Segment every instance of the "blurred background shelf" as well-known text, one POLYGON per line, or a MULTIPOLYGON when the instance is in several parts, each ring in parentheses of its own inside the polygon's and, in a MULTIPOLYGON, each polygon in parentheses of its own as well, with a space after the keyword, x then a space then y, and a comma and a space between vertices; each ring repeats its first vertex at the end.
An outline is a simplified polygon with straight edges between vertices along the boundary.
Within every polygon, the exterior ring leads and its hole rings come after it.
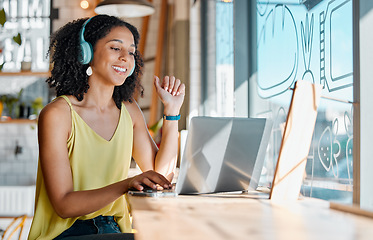
POLYGON ((36 124, 37 122, 37 120, 23 119, 10 119, 8 120, 0 120, 0 124, 36 124))
POLYGON ((0 77, 3 76, 31 76, 44 77, 48 77, 50 76, 50 72, 37 72, 27 71, 23 71, 21 72, 0 72, 0 77))

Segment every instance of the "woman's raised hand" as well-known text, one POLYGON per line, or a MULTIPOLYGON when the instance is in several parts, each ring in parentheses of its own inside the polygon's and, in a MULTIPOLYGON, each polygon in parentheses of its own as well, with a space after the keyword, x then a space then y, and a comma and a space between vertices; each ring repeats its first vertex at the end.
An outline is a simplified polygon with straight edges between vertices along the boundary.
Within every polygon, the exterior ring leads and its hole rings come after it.
POLYGON ((158 94, 161 100, 164 105, 165 114, 170 115, 178 115, 181 107, 184 100, 185 92, 185 85, 178 79, 177 79, 173 76, 165 76, 162 81, 156 76, 154 76, 154 84, 156 88, 158 94))

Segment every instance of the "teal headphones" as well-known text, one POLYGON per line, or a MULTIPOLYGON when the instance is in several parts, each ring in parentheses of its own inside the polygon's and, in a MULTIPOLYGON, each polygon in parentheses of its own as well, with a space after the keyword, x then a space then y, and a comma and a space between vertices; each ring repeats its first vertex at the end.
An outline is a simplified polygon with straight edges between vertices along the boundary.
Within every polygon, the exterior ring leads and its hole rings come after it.
MULTIPOLYGON (((91 17, 85 21, 79 34, 80 38, 80 47, 81 51, 79 56, 78 57, 79 62, 82 64, 87 64, 91 62, 93 58, 93 48, 91 44, 84 39, 84 36, 85 28, 88 23, 93 17, 91 17)), ((132 75, 135 69, 135 66, 134 66, 128 76, 128 77, 132 75)))
POLYGON ((84 37, 85 27, 87 24, 92 18, 89 18, 89 19, 85 21, 79 34, 80 38, 80 47, 81 51, 79 57, 79 62, 83 64, 87 64, 91 62, 93 58, 93 48, 91 44, 89 42, 85 41, 84 37))

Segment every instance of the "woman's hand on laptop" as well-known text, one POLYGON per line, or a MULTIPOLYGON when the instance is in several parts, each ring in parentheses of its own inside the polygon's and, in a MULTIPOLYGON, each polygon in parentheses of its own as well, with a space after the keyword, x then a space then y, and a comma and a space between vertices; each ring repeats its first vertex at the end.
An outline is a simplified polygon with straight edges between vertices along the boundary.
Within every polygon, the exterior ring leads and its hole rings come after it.
POLYGON ((148 171, 131 178, 129 183, 128 188, 129 189, 133 188, 141 191, 142 190, 147 187, 149 187, 153 189, 168 189, 172 187, 172 184, 162 175, 152 170, 148 171))

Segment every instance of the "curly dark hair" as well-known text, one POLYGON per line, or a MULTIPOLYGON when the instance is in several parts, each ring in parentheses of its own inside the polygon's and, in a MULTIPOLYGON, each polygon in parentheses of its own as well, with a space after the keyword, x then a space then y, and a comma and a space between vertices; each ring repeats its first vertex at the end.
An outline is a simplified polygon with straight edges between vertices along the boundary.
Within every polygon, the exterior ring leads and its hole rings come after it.
MULTIPOLYGON (((79 63, 80 45, 80 38, 79 34, 83 25, 88 18, 71 21, 54 33, 51 37, 51 41, 49 47, 50 61, 53 67, 51 71, 51 75, 46 81, 51 88, 55 88, 57 96, 66 95, 74 95, 79 101, 83 100, 85 93, 89 90, 88 78, 86 71, 89 65, 79 63)), ((131 76, 127 78, 125 82, 120 86, 115 86, 113 94, 113 99, 120 110, 121 104, 124 101, 132 102, 132 97, 137 90, 142 96, 143 92, 143 88, 140 82, 140 77, 142 73, 141 69, 143 66, 143 60, 137 48, 139 41, 139 34, 137 29, 132 25, 116 17, 105 15, 97 15, 92 18, 85 27, 84 37, 86 41, 90 43, 94 49, 97 42, 108 34, 114 27, 123 26, 129 29, 133 35, 136 47, 135 56, 135 70, 131 76)))

